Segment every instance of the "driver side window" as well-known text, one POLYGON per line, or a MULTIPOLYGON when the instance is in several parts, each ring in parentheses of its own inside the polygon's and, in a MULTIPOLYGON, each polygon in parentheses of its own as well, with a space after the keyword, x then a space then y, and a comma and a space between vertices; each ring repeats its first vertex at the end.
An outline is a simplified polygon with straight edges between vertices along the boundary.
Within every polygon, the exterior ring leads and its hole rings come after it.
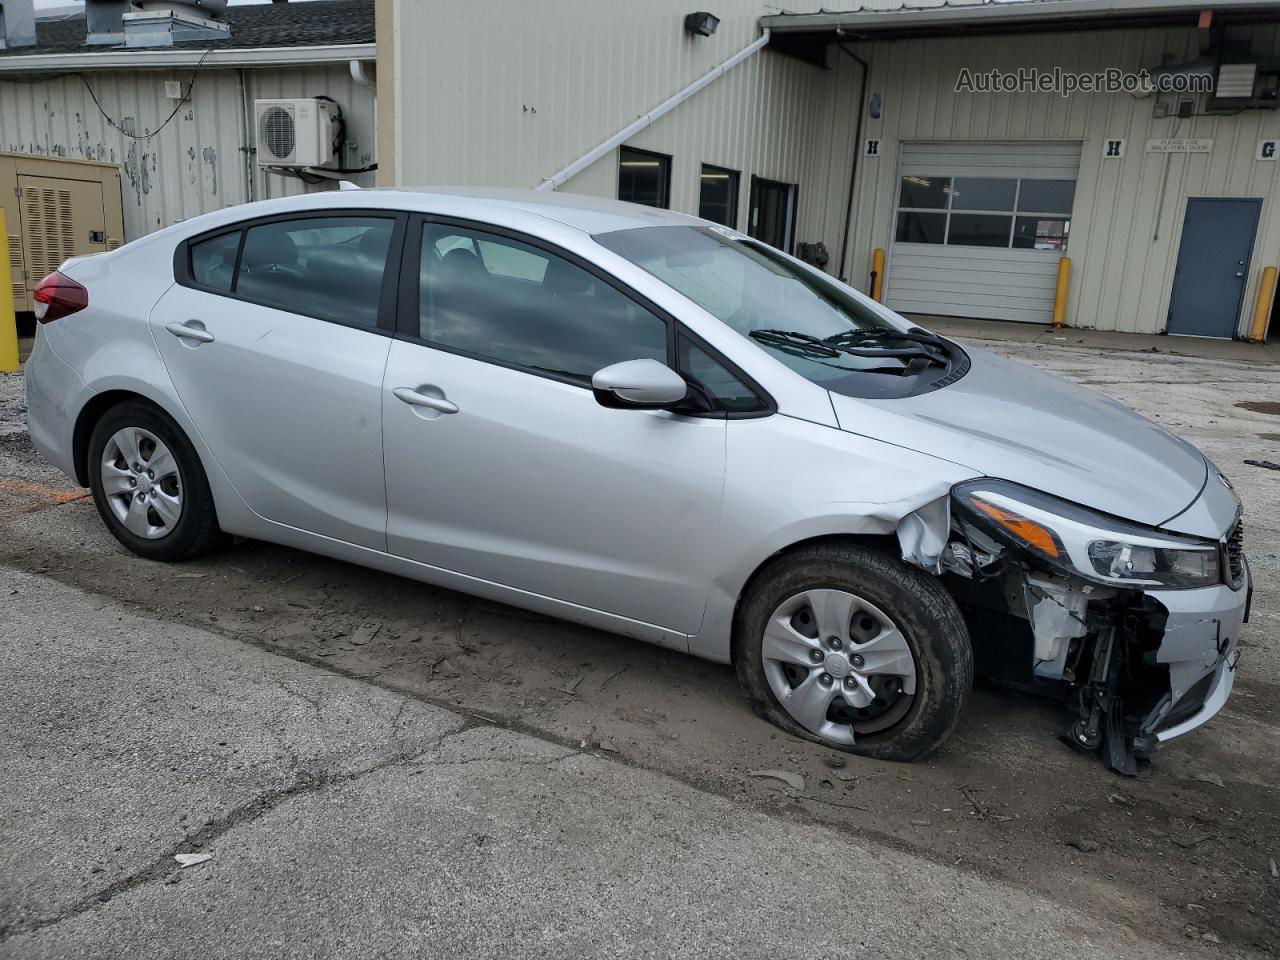
POLYGON ((551 252, 511 238, 452 225, 429 223, 423 225, 419 285, 419 336, 427 343, 471 356, 587 385, 595 372, 619 361, 647 358, 667 361, 667 323, 588 271, 551 252))

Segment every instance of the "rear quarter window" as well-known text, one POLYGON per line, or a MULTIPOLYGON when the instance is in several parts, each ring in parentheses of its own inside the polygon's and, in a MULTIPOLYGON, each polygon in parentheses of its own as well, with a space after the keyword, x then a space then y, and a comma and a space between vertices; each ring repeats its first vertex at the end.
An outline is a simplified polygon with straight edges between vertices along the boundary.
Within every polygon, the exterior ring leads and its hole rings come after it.
POLYGON ((232 287, 241 234, 238 230, 193 244, 190 248, 190 268, 193 282, 201 286, 223 291, 230 291, 232 287))

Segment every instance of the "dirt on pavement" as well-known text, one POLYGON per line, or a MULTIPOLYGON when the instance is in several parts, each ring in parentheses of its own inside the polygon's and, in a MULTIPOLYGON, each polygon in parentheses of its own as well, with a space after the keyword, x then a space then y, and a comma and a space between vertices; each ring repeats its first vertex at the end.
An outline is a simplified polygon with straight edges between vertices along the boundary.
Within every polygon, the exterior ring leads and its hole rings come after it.
MULTIPOLYGON (((1125 780, 1056 742, 1068 715, 1056 704, 979 685, 956 734, 936 755, 910 766, 864 760, 789 737, 752 715, 731 669, 445 590, 275 546, 245 541, 197 562, 168 566, 137 559, 119 547, 102 526, 90 499, 40 460, 24 431, 19 378, 8 376, 0 387, 0 561, 130 604, 154 618, 185 622, 450 708, 576 745, 583 743, 628 764, 654 769, 757 808, 892 845, 1031 888, 1053 899, 1123 922, 1151 939, 1212 952, 1280 951, 1280 674, 1272 584, 1280 546, 1276 473, 1242 465, 1244 457, 1280 461, 1280 446, 1260 434, 1280 419, 1233 405, 1280 397, 1280 369, 1012 343, 1000 351, 1067 373, 1157 417, 1206 451, 1240 488, 1250 518, 1248 550, 1258 585, 1235 693, 1224 713, 1205 728, 1162 749, 1149 775, 1125 780), (769 769, 800 775, 803 788, 756 774, 769 769)), ((858 877, 831 877, 857 895, 858 877)))

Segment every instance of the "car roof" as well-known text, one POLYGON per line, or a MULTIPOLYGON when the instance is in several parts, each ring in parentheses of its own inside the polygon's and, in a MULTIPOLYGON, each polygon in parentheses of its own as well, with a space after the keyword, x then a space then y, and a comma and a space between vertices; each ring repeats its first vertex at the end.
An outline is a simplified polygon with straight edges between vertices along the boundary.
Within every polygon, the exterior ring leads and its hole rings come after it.
POLYGON ((391 187, 306 193, 235 205, 189 219, 140 237, 121 248, 136 250, 156 244, 171 244, 255 219, 304 214, 309 211, 367 208, 471 219, 494 224, 513 226, 522 221, 521 229, 536 229, 537 221, 593 236, 614 231, 657 226, 707 226, 704 220, 667 210, 602 198, 573 194, 499 188, 413 188, 391 187))
MULTIPOLYGON (((389 199, 385 206, 430 209, 432 197, 446 197, 473 200, 493 212, 503 208, 514 209, 560 223, 593 235, 612 231, 653 226, 702 224, 697 218, 664 209, 610 199, 569 193, 502 188, 413 187, 361 189, 362 194, 384 195, 389 199)), ((350 190, 327 194, 337 205, 352 197, 350 190)))

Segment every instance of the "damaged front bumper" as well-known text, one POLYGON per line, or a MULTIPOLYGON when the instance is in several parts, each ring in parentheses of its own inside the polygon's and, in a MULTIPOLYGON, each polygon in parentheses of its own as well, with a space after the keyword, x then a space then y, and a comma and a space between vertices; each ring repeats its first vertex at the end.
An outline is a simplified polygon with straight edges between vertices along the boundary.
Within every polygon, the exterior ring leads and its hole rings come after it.
POLYGON ((1246 567, 1245 582, 1236 590, 1225 584, 1207 588, 1123 593, 1032 572, 1023 573, 1033 645, 1033 674, 1037 679, 1096 683, 1107 692, 1147 706, 1144 716, 1130 716, 1134 739, 1140 746, 1152 737, 1160 744, 1201 726, 1220 711, 1230 693, 1239 656, 1238 639, 1247 616, 1251 586, 1246 567), (1107 653, 1126 662, 1115 683, 1110 683, 1098 659, 1107 653), (1126 649, 1106 650, 1117 634, 1126 649), (1093 671, 1082 672, 1081 663, 1091 654, 1093 671))
POLYGON ((1146 595, 1167 611, 1163 637, 1156 654, 1156 662, 1168 666, 1170 694, 1156 705, 1142 726, 1162 743, 1187 733, 1204 724, 1221 710, 1232 690, 1239 653, 1238 643, 1242 625, 1247 619, 1250 594, 1252 589, 1251 576, 1246 564, 1244 583, 1238 590, 1225 585, 1198 590, 1154 592, 1146 595))
MULTIPOLYGON (((938 503, 898 527, 904 558, 941 574, 969 622, 977 671, 996 680, 1040 692, 1058 694, 1074 702, 1076 718, 1062 738, 1077 749, 1100 750, 1109 766, 1123 773, 1137 773, 1138 763, 1163 743, 1198 728, 1222 710, 1233 686, 1241 627, 1247 620, 1252 588, 1238 514, 1229 531, 1221 535, 1219 556, 1207 558, 1203 568, 1218 571, 1224 582, 1195 586, 1157 586, 1076 573, 1080 558, 1079 543, 1043 527, 1040 546, 1005 535, 972 510, 958 509, 941 516, 938 503), (1046 550, 1060 551, 1054 562, 1046 562, 1046 550)), ((1140 540, 1147 534, 1123 531, 1140 540)), ((1202 555, 1209 547, 1191 544, 1202 555)), ((1030 538, 1037 532, 1020 528, 1030 538)))

